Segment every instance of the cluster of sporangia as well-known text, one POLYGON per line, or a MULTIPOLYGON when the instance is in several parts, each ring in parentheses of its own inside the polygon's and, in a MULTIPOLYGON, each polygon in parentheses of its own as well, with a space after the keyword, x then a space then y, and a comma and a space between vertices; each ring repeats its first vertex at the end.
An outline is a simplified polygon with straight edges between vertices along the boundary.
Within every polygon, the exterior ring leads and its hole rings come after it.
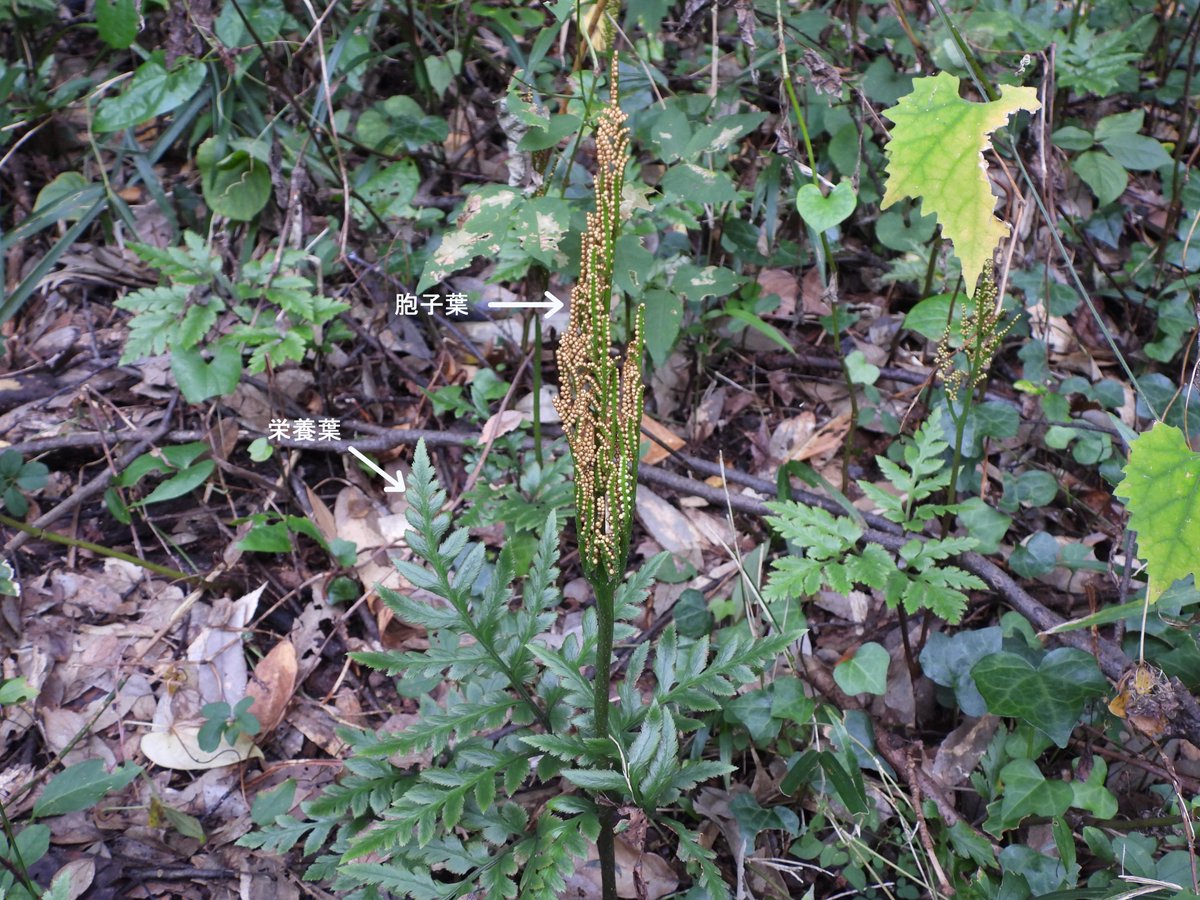
POLYGON ((557 355, 561 385, 555 404, 574 459, 576 507, 581 555, 585 574, 598 576, 611 583, 623 577, 628 552, 635 498, 643 398, 640 364, 643 347, 644 307, 638 306, 633 333, 620 366, 610 354, 612 285, 615 244, 620 227, 620 206, 628 140, 625 116, 617 104, 617 65, 614 53, 609 104, 601 115, 596 141, 595 212, 588 214, 582 241, 580 278, 572 292, 569 324, 561 339, 557 355))
POLYGON ((955 365, 956 354, 951 345, 951 332, 948 327, 940 341, 935 358, 936 366, 948 390, 956 392, 963 388, 973 389, 985 380, 992 360, 1002 341, 1015 323, 1015 317, 1001 326, 1002 313, 996 302, 998 291, 994 280, 993 267, 990 262, 984 265, 972 302, 968 304, 961 321, 962 350, 970 363, 966 371, 955 365))

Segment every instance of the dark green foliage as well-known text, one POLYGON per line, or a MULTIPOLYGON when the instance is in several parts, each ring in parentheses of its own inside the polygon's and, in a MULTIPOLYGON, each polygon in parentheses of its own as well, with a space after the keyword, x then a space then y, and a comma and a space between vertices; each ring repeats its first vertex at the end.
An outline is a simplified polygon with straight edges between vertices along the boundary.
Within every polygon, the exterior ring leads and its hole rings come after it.
MULTIPOLYGON (((418 446, 408 487, 408 546, 422 562, 399 562, 401 573, 426 596, 384 591, 385 601, 401 621, 428 629, 431 648, 421 652, 372 651, 352 654, 356 661, 392 675, 416 679, 436 675, 449 686, 442 707, 427 703, 420 720, 399 733, 342 732, 354 751, 339 782, 302 806, 304 821, 284 814, 240 843, 284 853, 302 842, 305 855, 315 854, 332 838, 331 850, 309 867, 306 878, 333 878, 338 889, 380 889, 415 897, 458 896, 472 887, 489 897, 554 897, 599 830, 595 804, 587 797, 601 791, 655 815, 701 782, 732 771, 730 764, 699 759, 681 760, 686 735, 701 725, 695 717, 715 710, 798 637, 798 632, 755 640, 746 637, 725 641, 713 655, 707 638, 682 642, 670 625, 654 651, 655 692, 647 704, 635 686, 650 660, 651 644, 641 643, 632 658, 610 721, 616 744, 582 737, 590 733, 594 684, 582 673, 595 659, 596 617, 592 609, 585 614, 581 638, 570 635, 557 650, 546 641, 559 601, 555 515, 549 514, 522 589, 516 595, 510 554, 503 550, 495 561, 441 510, 445 500, 424 447, 418 446), (553 801, 533 822, 512 797, 532 780, 551 781, 560 775, 585 791, 553 801), (388 756, 429 752, 433 762, 410 774, 394 768, 388 756), (456 883, 428 879, 433 868, 455 875, 456 883)), ((636 634, 630 625, 665 554, 640 567, 615 593, 619 641, 636 634)), ((690 839, 679 851, 712 890, 719 883, 710 857, 690 839)), ((682 822, 667 820, 671 829, 686 830, 682 822)))

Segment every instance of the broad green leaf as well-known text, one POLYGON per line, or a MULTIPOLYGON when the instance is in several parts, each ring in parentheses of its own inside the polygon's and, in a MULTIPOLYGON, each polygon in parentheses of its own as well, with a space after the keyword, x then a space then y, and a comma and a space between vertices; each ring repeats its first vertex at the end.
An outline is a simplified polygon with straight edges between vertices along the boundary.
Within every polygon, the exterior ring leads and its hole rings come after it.
POLYGON ((209 478, 217 466, 213 460, 209 459, 199 462, 183 470, 158 486, 140 502, 131 505, 138 506, 143 506, 176 498, 185 495, 201 485, 209 478))
POLYGON ((872 385, 877 381, 881 373, 879 368, 868 362, 863 351, 856 350, 847 355, 845 362, 848 374, 852 383, 863 385, 872 385))
POLYGON ((850 216, 857 203, 857 196, 851 184, 843 180, 827 196, 823 195, 819 187, 811 183, 801 186, 798 191, 796 201, 797 210, 805 224, 820 234, 836 226, 850 216))
POLYGON ((984 628, 960 631, 951 638, 940 632, 931 633, 920 655, 920 663, 925 674, 937 684, 954 689, 957 702, 965 715, 979 718, 988 712, 987 704, 977 689, 971 674, 972 667, 978 661, 1001 650, 1002 631, 997 625, 984 628))
POLYGON ((1105 117, 1097 125, 1094 138, 1126 169, 1137 171, 1150 171, 1171 163, 1171 157, 1157 140, 1139 133, 1143 127, 1145 111, 1138 109, 1130 112, 1105 117))
POLYGON ((267 163, 245 149, 225 148, 219 138, 209 138, 200 145, 196 154, 196 162, 202 176, 202 188, 205 200, 214 213, 236 221, 248 221, 264 208, 271 195, 271 181, 267 163))
POLYGON ((0 706, 18 704, 36 698, 39 692, 28 683, 23 676, 0 682, 0 706))
POLYGON ((969 536, 978 542, 976 551, 982 554, 996 553, 1012 522, 1012 518, 996 510, 979 497, 973 497, 960 504, 957 515, 962 523, 967 529, 969 536))
POLYGON ((1107 764, 1101 757, 1093 757, 1092 763, 1093 767, 1086 781, 1075 780, 1071 782, 1073 796, 1071 806, 1086 810, 1099 819, 1110 819, 1118 813, 1118 799, 1105 786, 1107 774, 1107 764))
POLYGON ((796 193, 796 210, 806 225, 818 234, 823 234, 841 222, 845 222, 858 203, 858 197, 849 181, 842 181, 826 197, 816 185, 803 185, 796 193))
POLYGON ((767 322, 750 310, 740 307, 731 307, 724 311, 729 317, 753 328, 784 349, 796 356, 796 351, 789 340, 774 326, 767 322))
POLYGON ((664 366, 679 334, 683 316, 683 301, 672 292, 656 289, 645 291, 642 300, 646 307, 645 332, 645 343, 652 360, 656 366, 664 366))
POLYGON ((230 394, 237 388, 242 374, 241 351, 235 344, 221 343, 214 349, 212 363, 206 363, 199 349, 175 349, 171 355, 171 368, 181 392, 188 403, 199 403, 212 397, 230 394))
POLYGON ((1154 603, 1172 583, 1192 575, 1200 585, 1200 556, 1195 552, 1200 543, 1200 455, 1191 451, 1179 428, 1159 422, 1132 442, 1124 479, 1114 493, 1125 502, 1130 514, 1128 527, 1138 534, 1138 556, 1145 561, 1148 569, 1147 601, 1154 603))
POLYGON ((708 296, 720 297, 730 294, 747 280, 727 268, 715 266, 706 266, 701 268, 691 264, 685 264, 677 270, 671 286, 675 292, 695 301, 708 296))
POLYGON ((868 642, 861 645, 853 657, 837 665, 833 670, 834 679, 842 690, 851 695, 866 693, 881 695, 885 693, 887 684, 887 672, 890 661, 890 656, 884 647, 874 642, 868 642))
POLYGON ((1022 656, 1008 652, 994 653, 980 660, 970 671, 990 713, 1027 721, 1061 747, 1065 746, 1088 698, 1108 691, 1108 683, 1098 669, 1095 658, 1075 648, 1059 648, 1047 654, 1036 668, 1022 656))
POLYGON ((1041 107, 1033 87, 1001 86, 1001 100, 984 103, 971 103, 958 97, 959 78, 944 72, 933 77, 915 80, 914 89, 885 114, 895 123, 886 149, 888 176, 881 210, 906 197, 921 198, 923 212, 936 214, 944 236, 952 241, 962 265, 968 294, 972 294, 984 264, 991 260, 998 243, 1010 232, 1007 226, 994 216, 995 198, 991 191, 983 151, 989 147, 989 136, 1019 109, 1034 111, 1041 107))
POLYGON ((204 63, 188 58, 183 59, 174 71, 167 72, 161 53, 157 53, 137 69, 127 90, 121 95, 107 98, 100 104, 93 122, 93 129, 100 134, 132 127, 163 113, 174 110, 192 98, 200 88, 205 78, 204 63))
POLYGON ((130 783, 142 770, 140 766, 128 764, 119 768, 110 775, 106 772, 103 761, 96 759, 89 759, 65 769, 52 779, 35 804, 32 815, 36 818, 60 815, 88 808, 96 803, 109 791, 121 789, 130 783))
POLYGON ((81 173, 73 171, 61 173, 39 191, 34 204, 35 211, 53 211, 53 221, 68 220, 78 220, 94 202, 91 190, 93 186, 81 173))
POLYGON ((717 153, 729 151, 747 134, 760 125, 766 117, 764 113, 744 113, 735 115, 723 116, 717 122, 701 127, 690 139, 682 155, 689 159, 694 159, 702 153, 717 153))
POLYGON ((127 49, 136 38, 138 30, 139 10, 133 0, 96 0, 95 11, 98 31, 101 39, 113 49, 127 49))
POLYGON ((461 71, 463 59, 461 51, 451 48, 443 57, 433 57, 425 59, 424 63, 431 85, 439 98, 444 98, 445 93, 455 76, 461 71))
MULTIPOLYGON (((15 837, 15 848, 23 863, 28 867, 41 860, 48 850, 51 836, 51 828, 38 822, 27 826, 17 833, 15 837)), ((18 893, 16 897, 28 897, 26 893, 18 893)), ((47 900, 47 895, 42 895, 42 900, 47 900)), ((8 894, 9 898, 14 895, 8 894)), ((5 847, 7 857, 7 846, 5 847)))
POLYGON ((1123 194, 1128 184, 1128 176, 1125 168, 1107 153, 1100 151, 1089 151, 1080 155, 1072 164, 1072 168, 1096 195, 1101 205, 1106 205, 1114 201, 1123 194))
POLYGON ((903 327, 916 332, 932 342, 940 341, 947 328, 951 329, 957 345, 961 342, 961 322, 964 306, 961 302, 955 306, 952 294, 938 294, 926 298, 918 302, 904 317, 903 327), (954 313, 952 320, 951 315, 952 308, 954 313))
POLYGON ((1096 141, 1090 132, 1074 126, 1066 126, 1053 132, 1051 136, 1052 142, 1057 146, 1063 149, 1073 151, 1083 151, 1089 149, 1096 141))
POLYGON ((738 197, 737 191, 730 177, 725 171, 709 169, 692 163, 681 163, 669 168, 661 183, 663 193, 678 200, 702 203, 723 203, 736 201, 738 197))

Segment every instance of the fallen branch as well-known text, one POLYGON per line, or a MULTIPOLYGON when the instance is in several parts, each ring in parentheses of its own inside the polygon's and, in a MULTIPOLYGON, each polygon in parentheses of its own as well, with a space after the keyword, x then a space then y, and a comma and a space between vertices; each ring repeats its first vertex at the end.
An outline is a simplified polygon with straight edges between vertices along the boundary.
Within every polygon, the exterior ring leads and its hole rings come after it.
MULTIPOLYGON (((427 446, 465 446, 478 440, 478 434, 419 429, 392 429, 368 426, 361 428, 362 436, 349 440, 333 440, 316 442, 281 439, 273 442, 273 446, 329 453, 345 453, 351 445, 365 452, 383 452, 424 440, 427 446)), ((1045 607, 996 564, 976 553, 965 553, 955 560, 961 567, 983 579, 1003 601, 1026 617, 1041 632, 1063 624, 1067 620, 1045 607)), ((122 458, 130 461, 158 441, 179 443, 207 438, 205 431, 139 429, 113 434, 81 434, 30 441, 10 447, 25 456, 65 447, 93 446, 117 441, 138 440, 140 445, 122 458)), ((1054 635, 1060 642, 1092 654, 1098 650, 1097 661, 1102 672, 1115 682, 1133 664, 1117 644, 1103 637, 1094 642, 1089 633, 1068 631, 1054 635)), ((721 507, 726 503, 726 492, 702 482, 647 465, 639 468, 639 481, 701 498, 721 507)), ((729 483, 747 487, 767 497, 775 497, 776 485, 762 478, 686 454, 674 453, 670 456, 702 476, 724 476, 729 483)), ((868 525, 862 539, 895 553, 914 536, 882 517, 867 513, 863 517, 868 525)), ((837 502, 806 490, 792 488, 792 498, 842 517, 846 512, 837 502)), ((762 500, 732 493, 727 497, 734 510, 761 518, 770 512, 762 500)), ((108 475, 104 473, 87 486, 94 493, 106 486, 108 475)), ((249 441, 262 435, 242 429, 238 440, 249 441)), ((58 508, 42 518, 58 518, 58 508)), ((70 498, 72 508, 83 501, 74 498, 70 498)), ((23 536, 18 534, 7 549, 23 536)))

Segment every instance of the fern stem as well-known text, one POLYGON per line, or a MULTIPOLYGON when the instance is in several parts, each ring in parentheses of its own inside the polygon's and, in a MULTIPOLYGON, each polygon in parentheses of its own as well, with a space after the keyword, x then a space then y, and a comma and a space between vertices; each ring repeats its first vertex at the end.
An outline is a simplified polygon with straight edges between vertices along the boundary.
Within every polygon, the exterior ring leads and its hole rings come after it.
POLYGON ((956 416, 953 411, 953 400, 947 394, 947 406, 955 425, 955 436, 951 467, 951 475, 947 490, 947 505, 954 505, 957 501, 957 483, 962 462, 963 456, 962 448, 965 434, 965 429, 970 403, 971 392, 969 388, 964 399, 960 414, 956 416))
MULTIPOLYGON (((615 624, 614 597, 617 581, 598 578, 593 585, 596 598, 597 624, 597 636, 594 681, 594 700, 593 715, 595 736, 601 740, 608 740, 609 698, 614 628, 615 624)), ((611 807, 601 806, 599 816, 601 827, 597 842, 597 852, 601 871, 603 900, 617 900, 615 874, 614 812, 611 807)))

